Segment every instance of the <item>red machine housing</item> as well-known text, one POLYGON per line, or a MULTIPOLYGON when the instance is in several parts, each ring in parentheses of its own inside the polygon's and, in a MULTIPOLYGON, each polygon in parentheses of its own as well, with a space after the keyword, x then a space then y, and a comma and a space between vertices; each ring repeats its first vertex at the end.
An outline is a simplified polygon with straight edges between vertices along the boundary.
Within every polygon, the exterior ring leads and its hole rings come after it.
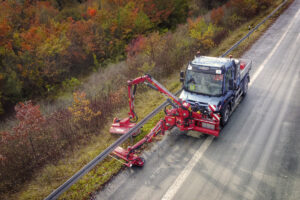
MULTIPOLYGON (((134 123, 130 122, 130 117, 128 117, 126 118, 121 120, 117 118, 114 118, 113 123, 110 129, 110 133, 115 134, 123 135, 123 134, 127 133, 130 129, 136 125, 136 123, 134 123)), ((140 131, 136 131, 138 132, 133 133, 133 136, 139 135, 140 131)))
MULTIPOLYGON (((164 134, 165 130, 169 130, 175 126, 179 128, 182 131, 187 131, 192 130, 211 135, 218 137, 220 130, 220 115, 215 112, 216 105, 209 105, 210 112, 202 113, 199 111, 192 111, 194 110, 190 104, 183 102, 177 97, 170 92, 163 86, 149 75, 144 75, 144 76, 128 81, 128 87, 129 105, 130 109, 129 113, 129 117, 122 120, 115 118, 111 128, 110 127, 110 132, 116 134, 123 134, 127 133, 130 129, 136 125, 135 123, 137 120, 137 116, 134 111, 134 101, 136 89, 136 84, 144 83, 148 86, 160 92, 168 97, 168 100, 172 108, 168 109, 166 106, 165 111, 165 117, 159 121, 153 129, 142 139, 133 146, 129 146, 126 150, 120 147, 116 148, 113 152, 113 155, 125 161, 125 165, 129 167, 134 166, 143 166, 144 162, 143 158, 139 157, 135 154, 135 150, 142 146, 144 143, 148 143, 152 141, 152 138, 159 134, 164 134), (132 86, 134 87, 132 91, 132 86), (134 119, 134 121, 130 121, 134 119)), ((136 135, 140 132, 138 131, 132 135, 136 135)))
POLYGON ((140 166, 140 167, 144 165, 144 161, 145 162, 143 158, 138 156, 134 153, 129 151, 130 150, 126 150, 121 147, 117 147, 113 152, 113 155, 117 157, 118 158, 123 159, 125 161, 124 165, 126 165, 128 167, 136 166, 140 166))

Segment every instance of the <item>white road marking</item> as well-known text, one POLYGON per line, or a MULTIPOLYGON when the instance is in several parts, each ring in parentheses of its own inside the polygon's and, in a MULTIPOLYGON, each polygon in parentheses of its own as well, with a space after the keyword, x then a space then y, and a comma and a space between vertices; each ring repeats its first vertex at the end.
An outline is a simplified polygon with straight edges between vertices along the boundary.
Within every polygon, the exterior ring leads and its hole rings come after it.
POLYGON ((294 23, 294 22, 298 16, 300 12, 300 10, 298 10, 298 11, 294 17, 293 18, 291 22, 288 26, 286 30, 275 46, 272 50, 271 52, 261 65, 260 65, 258 69, 252 77, 250 77, 251 82, 249 84, 250 87, 252 84, 264 68, 267 62, 271 59, 281 43, 286 36, 286 35, 289 31, 291 27, 294 23))
MULTIPOLYGON (((173 199, 173 198, 192 170, 201 158, 206 150, 207 150, 209 146, 212 142, 214 138, 215 137, 209 136, 203 143, 197 151, 192 158, 187 164, 180 174, 169 188, 165 194, 162 198, 162 200, 169 200, 173 199)), ((264 61, 259 67, 251 79, 251 83, 248 85, 251 86, 252 84, 264 68, 266 64, 271 58, 274 54, 290 29, 300 12, 300 9, 293 18, 291 22, 282 36, 268 56, 264 61)))
POLYGON ((162 198, 162 200, 169 200, 173 198, 176 193, 188 176, 194 167, 212 142, 214 138, 215 137, 209 136, 201 145, 199 149, 194 155, 180 174, 176 179, 172 185, 165 194, 162 198))

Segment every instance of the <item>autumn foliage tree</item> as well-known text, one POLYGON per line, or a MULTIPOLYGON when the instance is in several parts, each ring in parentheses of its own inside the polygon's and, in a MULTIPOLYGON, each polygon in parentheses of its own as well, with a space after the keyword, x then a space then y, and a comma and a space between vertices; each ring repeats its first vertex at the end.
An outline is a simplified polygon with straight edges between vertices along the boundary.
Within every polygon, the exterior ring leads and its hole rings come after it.
POLYGON ((163 0, 144 0, 144 4, 143 8, 145 13, 147 14, 152 22, 158 25, 165 23, 172 12, 174 8, 174 3, 173 1, 163 0))
POLYGON ((224 16, 224 11, 222 7, 218 7, 218 8, 212 10, 211 13, 211 19, 214 24, 219 25, 221 23, 224 16))
POLYGON ((35 105, 30 101, 24 103, 20 103, 15 107, 16 113, 16 117, 19 121, 19 124, 15 127, 13 129, 13 135, 14 139, 18 139, 19 143, 29 145, 31 148, 33 154, 35 157, 37 153, 33 144, 33 134, 34 134, 40 131, 45 121, 45 118, 41 113, 39 109, 39 105, 35 105))
POLYGON ((86 94, 83 92, 77 92, 73 93, 73 101, 74 99, 72 106, 71 106, 68 108, 72 115, 74 122, 84 121, 87 122, 91 121, 93 118, 98 116, 102 114, 101 113, 100 111, 94 112, 96 111, 91 110, 90 106, 90 102, 87 98, 86 100, 86 94))
POLYGON ((214 28, 213 24, 209 23, 209 24, 205 22, 204 18, 200 17, 192 21, 191 19, 188 20, 189 26, 190 37, 194 38, 198 42, 199 48, 204 49, 202 50, 207 50, 211 48, 215 45, 213 40, 214 32, 214 28))
MULTIPOLYGON (((52 1, 0 1, 0 8, 0 89, 0 105, 13 104, 21 100, 33 98, 54 96, 64 81, 86 75, 115 60, 124 59, 126 46, 134 39, 151 31, 174 27, 179 23, 185 22, 188 10, 187 0, 124 0, 80 1, 74 0, 52 1)), ((4 112, 1 106, 0 111, 4 112)))
POLYGON ((40 111, 39 105, 35 105, 30 101, 26 101, 28 102, 20 103, 15 106, 17 122, 16 125, 9 130, 0 132, 0 155, 1 159, 0 166, 0 193, 4 191, 2 190, 13 186, 9 177, 14 177, 15 182, 19 182, 28 172, 33 167, 44 161, 45 156, 43 151, 41 151, 41 144, 36 141, 40 140, 43 136, 45 122, 45 118, 40 111))
POLYGON ((19 122, 18 126, 14 127, 13 129, 15 132, 15 136, 19 137, 23 137, 27 138, 30 134, 31 133, 29 132, 40 131, 42 126, 45 121, 45 117, 41 114, 39 105, 33 105, 32 101, 28 101, 24 103, 21 102, 15 106, 16 113, 16 117, 19 121, 19 122))
POLYGON ((231 0, 228 2, 228 6, 231 7, 233 7, 235 12, 239 15, 245 17, 250 17, 256 14, 258 7, 257 1, 255 0, 231 0))
POLYGON ((9 36, 11 33, 12 28, 11 27, 8 23, 7 19, 2 19, 0 22, 0 46, 3 46, 8 49, 12 49, 11 38, 9 36))

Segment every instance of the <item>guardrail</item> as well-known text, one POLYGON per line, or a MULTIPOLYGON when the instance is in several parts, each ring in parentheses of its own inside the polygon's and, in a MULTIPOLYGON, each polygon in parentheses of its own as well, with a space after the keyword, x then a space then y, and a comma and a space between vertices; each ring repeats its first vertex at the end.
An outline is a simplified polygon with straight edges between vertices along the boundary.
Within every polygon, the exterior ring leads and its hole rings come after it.
POLYGON ((241 42, 242 42, 247 38, 256 30, 264 23, 285 4, 286 4, 288 0, 284 0, 281 4, 266 17, 258 24, 245 35, 242 39, 237 42, 222 55, 219 57, 223 57, 225 56, 237 47, 238 47, 241 42))
MULTIPOLYGON (((47 200, 52 200, 56 199, 64 192, 80 179, 81 177, 87 173, 92 169, 105 158, 116 148, 126 140, 135 132, 140 128, 160 111, 168 104, 168 101, 165 101, 143 119, 135 126, 126 133, 119 138, 111 145, 91 161, 82 168, 75 174, 64 183, 55 190, 48 196, 44 199, 47 200)), ((261 22, 248 32, 249 33, 236 43, 222 55, 219 57, 223 57, 225 56, 234 49, 243 41, 248 37, 276 12, 288 1, 286 0, 281 4, 270 14, 261 22)), ((180 90, 175 93, 175 95, 179 94, 180 90)))

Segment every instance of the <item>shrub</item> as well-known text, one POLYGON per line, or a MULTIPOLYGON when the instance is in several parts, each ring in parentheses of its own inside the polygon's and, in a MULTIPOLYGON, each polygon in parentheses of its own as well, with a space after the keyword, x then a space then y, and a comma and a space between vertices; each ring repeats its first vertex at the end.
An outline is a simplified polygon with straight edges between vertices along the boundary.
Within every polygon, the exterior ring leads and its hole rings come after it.
POLYGON ((238 15, 235 13, 233 14, 229 14, 225 15, 224 19, 225 27, 232 28, 238 27, 240 25, 247 20, 246 19, 246 18, 243 17, 238 15))
POLYGON ((68 108, 72 115, 74 122, 84 121, 87 122, 91 121, 91 119, 100 115, 101 113, 100 111, 96 112, 92 111, 90 108, 90 101, 86 99, 86 94, 83 92, 74 92, 73 95, 74 101, 72 106, 68 108))
POLYGON ((96 15, 97 11, 96 9, 92 8, 88 8, 87 13, 90 17, 94 17, 96 15))
POLYGON ((214 24, 219 25, 221 23, 224 16, 224 11, 222 7, 218 7, 220 8, 213 9, 211 12, 211 19, 214 24))
POLYGON ((251 17, 255 15, 257 13, 258 5, 256 0, 230 0, 230 4, 234 9, 236 13, 240 16, 247 17, 251 17))
POLYGON ((224 28, 219 27, 221 28, 216 28, 215 33, 213 39, 213 40, 216 45, 220 44, 221 41, 228 36, 229 32, 228 29, 224 28))
POLYGON ((219 6, 220 5, 224 4, 227 0, 204 0, 200 1, 202 4, 202 6, 204 6, 208 8, 208 9, 212 9, 219 6))
POLYGON ((16 117, 19 121, 19 125, 13 129, 15 133, 14 136, 17 137, 24 138, 28 138, 28 136, 30 141, 30 133, 37 131, 40 131, 42 126, 45 121, 45 120, 44 116, 40 113, 39 105, 35 105, 30 101, 27 102, 23 103, 22 102, 16 105, 15 107, 16 113, 16 117))
POLYGON ((60 11, 56 18, 57 21, 66 20, 69 18, 71 18, 76 21, 81 20, 82 18, 82 16, 80 10, 78 8, 70 7, 65 7, 64 9, 60 11))
POLYGON ((188 20, 189 26, 190 37, 195 38, 198 43, 198 47, 206 51, 211 48, 215 45, 213 41, 214 32, 214 28, 216 28, 211 24, 207 24, 203 18, 201 17, 200 17, 195 20, 188 20))
POLYGON ((74 91, 81 83, 77 78, 73 77, 70 79, 68 79, 62 82, 62 85, 64 89, 64 91, 74 91))
POLYGON ((271 0, 257 0, 258 5, 258 9, 263 10, 267 8, 272 5, 273 1, 271 0))

